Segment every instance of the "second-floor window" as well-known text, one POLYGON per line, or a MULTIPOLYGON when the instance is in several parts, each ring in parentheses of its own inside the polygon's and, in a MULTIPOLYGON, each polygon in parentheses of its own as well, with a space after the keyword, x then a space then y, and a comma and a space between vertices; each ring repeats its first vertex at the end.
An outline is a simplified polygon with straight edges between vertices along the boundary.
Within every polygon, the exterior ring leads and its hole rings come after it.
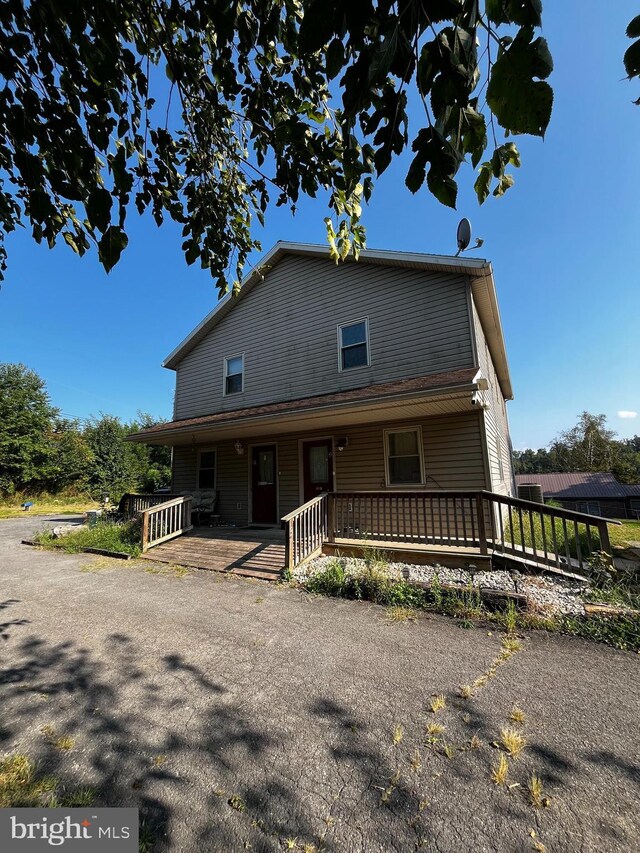
POLYGON ((228 395, 236 393, 241 393, 243 390, 244 364, 244 355, 229 357, 224 359, 224 394, 228 395))
POLYGON ((343 371, 351 368, 370 365, 369 348, 368 321, 364 319, 352 323, 339 325, 338 330, 339 362, 339 370, 343 371))

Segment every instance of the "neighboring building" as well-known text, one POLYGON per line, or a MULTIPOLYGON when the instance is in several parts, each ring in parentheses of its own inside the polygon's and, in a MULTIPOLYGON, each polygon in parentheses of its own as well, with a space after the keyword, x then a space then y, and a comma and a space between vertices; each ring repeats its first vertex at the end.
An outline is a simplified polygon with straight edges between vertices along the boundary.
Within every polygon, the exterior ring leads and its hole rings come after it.
POLYGON ((173 446, 173 492, 216 489, 220 519, 233 524, 279 524, 279 519, 322 491, 488 490, 511 496, 513 489, 510 443, 505 402, 512 392, 491 264, 478 259, 366 250, 358 262, 333 263, 326 247, 279 242, 244 280, 239 296, 227 295, 166 359, 164 366, 176 371, 174 420, 136 434, 131 440, 173 446))
POLYGON ((552 500, 559 502, 564 508, 609 518, 640 518, 640 485, 626 485, 619 483, 612 473, 573 472, 569 473, 523 474, 515 476, 517 485, 534 484, 541 485, 544 501, 552 500))

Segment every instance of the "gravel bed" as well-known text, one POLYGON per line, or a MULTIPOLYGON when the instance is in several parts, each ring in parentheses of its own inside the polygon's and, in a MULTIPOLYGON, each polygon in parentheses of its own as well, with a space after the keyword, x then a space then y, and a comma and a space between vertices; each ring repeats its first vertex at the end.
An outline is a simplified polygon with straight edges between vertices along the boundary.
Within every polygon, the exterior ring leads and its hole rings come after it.
MULTIPOLYGON (((517 571, 496 570, 480 571, 448 568, 440 565, 414 565, 405 563, 393 562, 385 565, 384 569, 391 578, 431 583, 436 573, 441 584, 454 585, 462 588, 471 585, 476 588, 486 588, 494 590, 519 593, 525 595, 532 609, 543 613, 581 615, 585 613, 583 597, 589 586, 568 579, 545 576, 526 576, 517 571)), ((336 558, 323 555, 298 567, 293 572, 294 578, 303 585, 309 577, 326 569, 336 558)), ((359 575, 365 570, 365 563, 361 558, 339 557, 340 562, 347 575, 359 575)))

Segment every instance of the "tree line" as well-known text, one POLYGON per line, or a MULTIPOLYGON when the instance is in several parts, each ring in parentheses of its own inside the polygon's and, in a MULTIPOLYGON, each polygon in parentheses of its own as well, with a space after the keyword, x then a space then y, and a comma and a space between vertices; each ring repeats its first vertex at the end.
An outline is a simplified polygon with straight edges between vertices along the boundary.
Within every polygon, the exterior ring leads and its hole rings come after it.
POLYGON ((101 414, 84 422, 61 416, 59 409, 52 405, 45 383, 39 375, 22 364, 0 364, 0 495, 7 497, 19 494, 87 493, 98 500, 108 496, 115 502, 127 491, 150 491, 170 485, 170 448, 129 443, 124 440, 127 435, 160 422, 149 415, 139 412, 136 420, 128 423, 113 415, 101 414))
POLYGON ((560 432, 547 448, 513 451, 514 469, 515 474, 526 474, 585 471, 590 472, 612 472, 619 482, 630 484, 640 482, 640 436, 637 435, 629 439, 618 439, 616 432, 607 428, 607 420, 604 414, 595 415, 584 411, 573 428, 560 432))

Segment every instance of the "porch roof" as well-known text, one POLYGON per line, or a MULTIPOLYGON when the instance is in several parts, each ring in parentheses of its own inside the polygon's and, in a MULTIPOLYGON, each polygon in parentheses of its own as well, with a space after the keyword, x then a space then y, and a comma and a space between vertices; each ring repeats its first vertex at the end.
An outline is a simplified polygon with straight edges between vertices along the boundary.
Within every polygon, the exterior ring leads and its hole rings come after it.
POLYGON ((218 440, 270 433, 306 431, 329 427, 334 429, 359 423, 408 419, 448 413, 472 411, 471 395, 479 386, 480 373, 476 367, 472 367, 393 382, 383 383, 339 392, 245 408, 163 423, 128 436, 127 440, 140 443, 177 445, 212 439, 218 440))

